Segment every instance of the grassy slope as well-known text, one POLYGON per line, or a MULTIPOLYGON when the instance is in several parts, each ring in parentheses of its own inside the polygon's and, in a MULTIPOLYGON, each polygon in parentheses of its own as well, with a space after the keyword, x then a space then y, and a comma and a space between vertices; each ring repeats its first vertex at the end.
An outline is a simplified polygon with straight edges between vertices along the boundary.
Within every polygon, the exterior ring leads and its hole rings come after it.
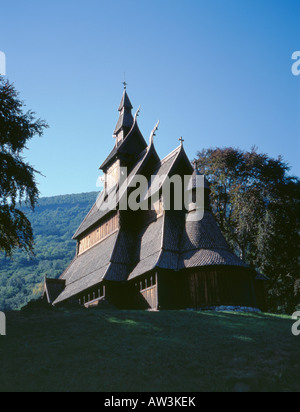
POLYGON ((253 391, 299 391, 300 363, 298 353, 300 339, 291 335, 292 320, 279 316, 179 311, 162 312, 81 310, 69 311, 60 309, 55 311, 37 313, 11 312, 7 314, 7 337, 0 337, 0 391, 195 391, 231 391, 242 384, 246 385, 253 391))

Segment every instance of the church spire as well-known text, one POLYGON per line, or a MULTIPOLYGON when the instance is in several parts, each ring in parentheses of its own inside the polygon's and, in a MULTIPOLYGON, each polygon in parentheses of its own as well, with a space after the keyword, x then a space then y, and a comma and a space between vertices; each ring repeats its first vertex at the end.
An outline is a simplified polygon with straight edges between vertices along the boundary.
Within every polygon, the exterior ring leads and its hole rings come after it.
POLYGON ((116 142, 117 144, 122 141, 130 130, 133 124, 134 120, 131 111, 133 107, 128 96, 126 89, 127 84, 125 85, 124 83, 124 90, 121 102, 118 110, 120 114, 119 113, 119 118, 116 126, 114 132, 114 138, 115 136, 117 140, 116 142))

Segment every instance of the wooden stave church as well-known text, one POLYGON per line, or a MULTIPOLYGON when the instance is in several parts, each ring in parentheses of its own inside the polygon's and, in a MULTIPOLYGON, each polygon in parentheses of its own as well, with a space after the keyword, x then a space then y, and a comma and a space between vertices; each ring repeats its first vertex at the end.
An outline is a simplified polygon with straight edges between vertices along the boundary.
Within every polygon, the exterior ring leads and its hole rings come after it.
POLYGON ((94 307, 106 301, 121 309, 152 309, 209 308, 221 306, 238 306, 255 308, 266 310, 264 291, 264 277, 259 275, 231 251, 216 222, 210 208, 209 185, 205 178, 205 208, 203 220, 190 222, 187 216, 196 210, 164 210, 161 194, 158 189, 158 199, 152 211, 130 211, 120 210, 103 212, 98 208, 108 192, 118 184, 120 167, 128 167, 128 182, 138 174, 146 176, 149 180, 151 176, 191 175, 194 189, 199 173, 196 167, 193 168, 184 150, 183 143, 161 161, 155 149, 154 140, 156 128, 152 133, 148 145, 138 127, 137 119, 139 111, 133 116, 131 103, 125 87, 119 109, 119 118, 114 131, 115 144, 110 154, 100 167, 105 176, 104 189, 73 237, 77 242, 76 254, 72 262, 58 280, 45 277, 43 299, 53 306, 73 304, 86 307, 94 307))

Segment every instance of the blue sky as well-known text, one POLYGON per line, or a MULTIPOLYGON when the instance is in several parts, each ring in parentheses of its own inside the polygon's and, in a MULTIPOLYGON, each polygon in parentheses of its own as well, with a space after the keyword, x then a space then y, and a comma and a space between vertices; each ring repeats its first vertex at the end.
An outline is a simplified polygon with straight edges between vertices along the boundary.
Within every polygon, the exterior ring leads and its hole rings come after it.
POLYGON ((50 126, 43 137, 32 140, 25 154, 27 160, 46 176, 37 178, 42 196, 93 191, 99 174, 98 168, 114 145, 112 135, 118 116, 117 110, 122 94, 124 71, 128 84, 128 93, 135 110, 141 105, 139 125, 147 140, 158 119, 161 123, 156 138, 156 147, 162 158, 177 146, 179 137, 184 136, 187 154, 192 159, 201 148, 232 146, 247 150, 256 145, 260 151, 275 157, 282 155, 292 168, 291 173, 299 176, 300 97, 300 76, 292 76, 292 52, 300 50, 300 1, 234 0, 86 0, 42 0, 11 0, 1 4, 0 49, 6 53, 8 79, 15 84, 27 106, 48 122, 50 126))

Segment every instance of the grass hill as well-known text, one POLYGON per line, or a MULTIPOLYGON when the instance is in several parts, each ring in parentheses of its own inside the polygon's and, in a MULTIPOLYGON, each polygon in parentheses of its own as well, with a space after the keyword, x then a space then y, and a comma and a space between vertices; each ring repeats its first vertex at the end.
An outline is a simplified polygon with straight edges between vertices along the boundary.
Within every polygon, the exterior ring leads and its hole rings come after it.
POLYGON ((74 256, 75 244, 71 237, 95 200, 96 193, 42 198, 35 211, 25 210, 32 224, 35 236, 35 256, 31 258, 21 251, 16 251, 12 260, 0 254, 0 310, 7 312, 7 337, 0 336, 0 392, 11 391, 51 392, 56 391, 117 391, 121 392, 170 391, 174 392, 205 391, 299 391, 300 365, 297 355, 300 339, 293 336, 291 330, 293 322, 290 318, 272 315, 177 311, 156 312, 104 310, 74 310, 58 309, 35 311, 28 310, 14 312, 39 294, 45 273, 52 277, 59 276, 74 256))
POLYGON ((41 287, 45 274, 51 277, 57 277, 63 272, 75 255, 76 242, 71 239, 76 230, 96 199, 97 193, 93 192, 81 194, 60 196, 40 199, 35 211, 23 208, 33 227, 35 242, 35 256, 28 256, 28 254, 22 251, 16 250, 12 259, 7 259, 4 254, 0 254, 0 310, 7 310, 18 309, 40 293, 41 287))
POLYGON ((0 337, 0 391, 25 391, 36 392, 71 391, 128 392, 171 391, 175 392, 202 391, 300 391, 300 365, 298 353, 300 337, 294 337, 291 332, 293 321, 287 317, 259 314, 241 314, 185 311, 145 312, 141 311, 73 310, 54 309, 50 311, 33 312, 27 311, 7 313, 7 337, 0 337))

